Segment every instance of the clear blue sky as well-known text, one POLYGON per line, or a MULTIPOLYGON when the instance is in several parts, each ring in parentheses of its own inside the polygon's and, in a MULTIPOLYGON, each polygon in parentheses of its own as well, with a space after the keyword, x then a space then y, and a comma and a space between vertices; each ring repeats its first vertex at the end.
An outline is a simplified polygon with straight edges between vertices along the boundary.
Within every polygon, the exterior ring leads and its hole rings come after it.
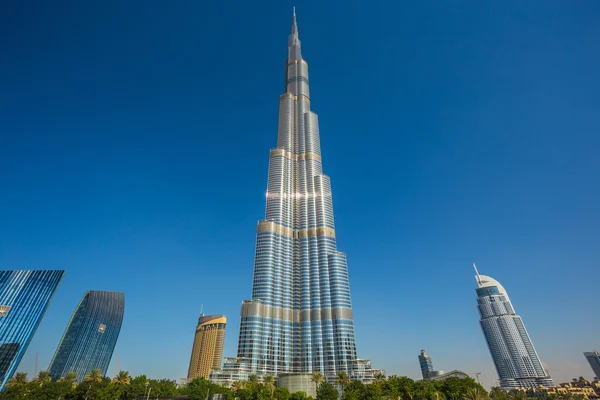
POLYGON ((558 380, 593 375, 580 352, 600 347, 597 316, 600 251, 600 134, 600 3, 596 1, 470 1, 426 2, 357 1, 149 2, 7 2, 0 19, 0 269, 60 268, 68 271, 19 369, 33 373, 35 352, 39 352, 40 368, 46 368, 74 308, 86 289, 125 291, 126 315, 110 372, 119 354, 122 369, 155 377, 179 378, 186 375, 196 321, 203 302, 205 312, 229 316, 225 356, 236 355, 240 302, 250 296, 257 220, 263 218, 269 149, 276 145, 277 103, 283 88, 283 73, 292 7, 296 5, 303 53, 310 66, 312 109, 320 115, 324 169, 332 178, 339 248, 348 254, 359 355, 390 373, 419 377, 417 354, 423 347, 432 355, 435 368, 482 372, 484 382, 491 385, 497 378, 478 323, 471 262, 504 284, 526 324, 543 361, 558 380))

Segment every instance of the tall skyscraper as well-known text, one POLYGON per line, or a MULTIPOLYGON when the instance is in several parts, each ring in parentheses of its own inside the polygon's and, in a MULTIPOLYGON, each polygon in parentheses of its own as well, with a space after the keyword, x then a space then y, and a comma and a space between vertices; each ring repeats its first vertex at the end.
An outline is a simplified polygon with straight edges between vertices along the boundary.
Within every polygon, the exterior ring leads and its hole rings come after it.
POLYGON ((226 325, 226 317, 223 315, 205 316, 201 314, 196 328, 188 373, 188 379, 199 377, 209 378, 210 373, 212 369, 217 369, 221 367, 226 325))
POLYGON ((18 366, 60 283, 65 271, 59 270, 18 270, 14 271, 0 271, 0 391, 4 390, 7 381, 11 378, 18 366))
POLYGON ((54 379, 58 379, 72 371, 77 373, 77 380, 81 381, 92 369, 98 369, 105 375, 111 359, 121 328, 124 312, 124 293, 120 292, 96 291, 87 291, 76 308, 68 324, 51 362, 49 369, 50 376, 54 379))
POLYGON ((596 351, 591 351, 593 352, 584 352, 584 355, 593 371, 597 379, 600 379, 600 352, 596 351))
POLYGON ((266 217, 258 223, 257 233, 252 300, 243 301, 242 306, 237 358, 225 359, 224 369, 213 374, 212 379, 221 382, 233 379, 246 379, 248 372, 260 375, 277 375, 281 373, 308 373, 319 370, 328 379, 333 379, 339 371, 346 371, 352 379, 367 380, 373 377, 370 361, 357 359, 346 255, 337 250, 330 179, 322 170, 318 117, 311 109, 308 64, 302 57, 295 12, 288 45, 284 92, 279 99, 279 114, 277 147, 271 150, 266 199, 266 217))
POLYGON ((480 323, 500 380, 500 386, 505 389, 516 388, 533 388, 541 386, 549 387, 554 385, 553 381, 543 367, 541 362, 520 316, 517 315, 506 291, 500 283, 491 277, 479 274, 474 263, 475 275, 478 287, 476 288, 478 307, 481 318, 480 323))
POLYGON ((418 357, 422 374, 423 378, 423 379, 427 379, 431 377, 431 375, 434 371, 431 359, 426 353, 425 350, 421 350, 421 351, 418 357))

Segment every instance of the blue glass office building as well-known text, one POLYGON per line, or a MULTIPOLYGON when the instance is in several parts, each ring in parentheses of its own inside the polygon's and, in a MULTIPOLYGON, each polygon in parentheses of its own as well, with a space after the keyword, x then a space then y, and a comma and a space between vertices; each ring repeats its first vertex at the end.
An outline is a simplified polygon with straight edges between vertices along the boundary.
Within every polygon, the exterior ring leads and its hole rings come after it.
POLYGON ((88 291, 83 297, 73 314, 56 351, 49 368, 50 376, 54 379, 59 379, 71 371, 76 372, 78 382, 94 369, 98 369, 105 375, 109 365, 121 328, 124 312, 124 294, 120 292, 96 291, 88 291))
POLYGON ((7 382, 15 372, 61 281, 65 271, 59 270, 16 270, 14 271, 0 271, 0 391, 4 389, 7 382))
POLYGON ((500 387, 504 389, 547 387, 555 386, 553 381, 545 370, 522 320, 516 313, 505 289, 498 281, 488 276, 480 275, 475 267, 477 286, 476 290, 478 307, 481 319, 480 323, 500 380, 500 387))
POLYGON ((431 359, 426 353, 425 350, 421 350, 421 351, 418 357, 423 379, 427 379, 431 377, 434 371, 431 359))
POLYGON ((211 381, 227 384, 234 380, 247 379, 248 373, 275 376, 282 373, 303 373, 320 372, 330 381, 341 371, 347 372, 350 378, 367 382, 372 380, 373 371, 368 360, 358 359, 355 338, 346 255, 337 249, 330 178, 323 173, 318 116, 311 109, 308 64, 302 57, 295 12, 291 32, 288 38, 284 91, 279 98, 279 114, 277 146, 270 151, 265 218, 258 223, 257 232, 252 299, 243 302, 242 307, 237 357, 226 359, 224 368, 213 372, 211 381))
POLYGON ((584 355, 590 366, 594 372, 595 376, 595 378, 600 379, 600 352, 596 351, 593 351, 589 352, 584 352, 584 355))

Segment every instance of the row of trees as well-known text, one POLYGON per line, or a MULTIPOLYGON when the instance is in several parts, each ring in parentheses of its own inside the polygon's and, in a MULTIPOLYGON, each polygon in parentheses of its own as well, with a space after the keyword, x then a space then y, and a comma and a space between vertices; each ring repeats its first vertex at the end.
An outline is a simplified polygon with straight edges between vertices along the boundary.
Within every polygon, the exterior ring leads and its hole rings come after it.
MULTIPOLYGON (((122 371, 113 379, 103 377, 99 370, 94 370, 80 383, 76 383, 76 373, 70 373, 57 381, 53 381, 45 370, 29 382, 25 373, 18 373, 10 379, 5 390, 0 396, 0 400, 115 400, 152 399, 169 396, 184 396, 195 399, 206 399, 209 395, 222 394, 229 400, 314 400, 303 392, 290 393, 287 388, 275 386, 275 379, 271 376, 266 376, 261 383, 257 375, 251 375, 248 381, 234 382, 231 388, 214 384, 203 378, 196 378, 183 385, 177 385, 175 381, 166 379, 159 380, 149 379, 144 375, 132 378, 127 371, 122 371)), ((350 380, 347 374, 342 371, 333 383, 326 382, 322 374, 315 372, 311 378, 317 393, 316 400, 517 400, 526 400, 526 393, 519 391, 508 393, 494 387, 489 394, 481 385, 470 378, 451 378, 441 381, 413 380, 407 377, 376 375, 373 383, 367 384, 350 380)), ((563 396, 555 400, 575 400, 575 397, 563 396)))

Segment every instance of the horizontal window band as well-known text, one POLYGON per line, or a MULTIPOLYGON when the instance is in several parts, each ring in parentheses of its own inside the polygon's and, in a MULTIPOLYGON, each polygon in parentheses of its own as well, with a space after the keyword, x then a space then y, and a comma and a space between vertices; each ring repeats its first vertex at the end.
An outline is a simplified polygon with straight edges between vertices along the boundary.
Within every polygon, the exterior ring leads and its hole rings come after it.
POLYGON ((302 59, 303 60, 295 60, 287 64, 288 67, 295 64, 302 64, 308 67, 308 65, 306 61, 302 59))
MULTIPOLYGON (((344 320, 353 321, 353 313, 351 308, 347 307, 320 308, 309 310, 297 310, 267 305, 259 301, 244 301, 241 310, 241 318, 255 317, 294 322, 312 322, 321 321, 324 323, 333 320, 344 320)), ((242 319, 242 326, 246 322, 242 319)))
POLYGON ((293 161, 301 161, 310 159, 319 161, 319 162, 323 161, 320 155, 315 153, 309 152, 301 154, 295 154, 290 152, 283 149, 277 149, 273 149, 269 152, 271 157, 282 156, 293 161))
POLYGON ((296 100, 300 100, 304 101, 309 104, 310 104, 310 99, 306 96, 302 94, 301 94, 297 96, 292 94, 292 93, 287 92, 280 95, 280 100, 290 98, 288 99, 296 100))
POLYGON ((333 228, 325 227, 310 228, 306 229, 301 229, 297 230, 292 228, 282 226, 271 221, 260 221, 257 228, 257 233, 270 232, 283 235, 292 238, 303 238, 317 236, 325 236, 335 238, 335 231, 333 228))

